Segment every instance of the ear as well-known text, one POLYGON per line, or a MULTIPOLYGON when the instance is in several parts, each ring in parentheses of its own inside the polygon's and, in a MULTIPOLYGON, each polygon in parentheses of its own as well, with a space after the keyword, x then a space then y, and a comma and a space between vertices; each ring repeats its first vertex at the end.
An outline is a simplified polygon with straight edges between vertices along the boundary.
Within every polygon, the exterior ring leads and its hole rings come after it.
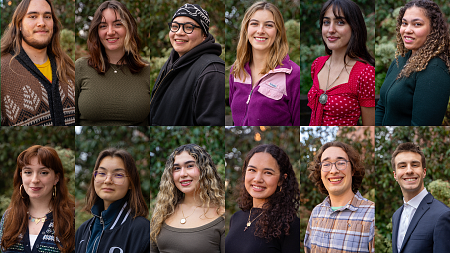
POLYGON ((55 175, 55 179, 54 184, 55 186, 59 181, 59 173, 55 175))
POLYGON ((395 180, 398 181, 396 174, 396 173, 395 169, 393 172, 395 180))
MULTIPOLYGON (((281 186, 282 185, 282 181, 280 179, 280 183, 279 181, 278 186, 281 186)), ((284 179, 287 179, 287 174, 284 174, 284 179)))
POLYGON ((423 169, 423 175, 425 178, 426 174, 426 170, 428 169, 424 168, 423 169))

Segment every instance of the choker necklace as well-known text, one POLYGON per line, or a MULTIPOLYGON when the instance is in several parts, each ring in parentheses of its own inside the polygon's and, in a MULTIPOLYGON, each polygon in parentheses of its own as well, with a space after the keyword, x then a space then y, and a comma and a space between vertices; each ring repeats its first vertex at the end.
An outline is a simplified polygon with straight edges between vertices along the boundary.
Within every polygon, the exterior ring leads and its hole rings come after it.
POLYGON ((328 70, 327 85, 324 93, 319 96, 319 102, 324 105, 327 102, 328 96, 326 93, 328 89, 328 87, 332 86, 340 76, 346 65, 344 63, 344 65, 336 79, 329 85, 329 78, 331 66, 331 64, 332 54, 329 59, 330 61, 328 68, 329 68, 328 70))
POLYGON ((182 212, 183 217, 180 221, 181 224, 185 224, 188 217, 192 215, 199 206, 197 206, 191 214, 191 215, 185 217, 184 213, 182 209, 182 207, 180 204, 180 208, 182 212))
POLYGON ((263 211, 255 218, 251 221, 250 220, 251 216, 252 208, 251 208, 247 223, 245 229, 244 227, 244 232, 249 228, 254 221, 264 213, 264 211, 263 211))
POLYGON ((44 223, 46 219, 46 215, 50 213, 51 211, 50 209, 49 212, 48 212, 42 217, 35 217, 31 216, 31 215, 28 210, 27 214, 29 215, 29 218, 31 221, 36 223, 36 226, 41 220, 44 223))

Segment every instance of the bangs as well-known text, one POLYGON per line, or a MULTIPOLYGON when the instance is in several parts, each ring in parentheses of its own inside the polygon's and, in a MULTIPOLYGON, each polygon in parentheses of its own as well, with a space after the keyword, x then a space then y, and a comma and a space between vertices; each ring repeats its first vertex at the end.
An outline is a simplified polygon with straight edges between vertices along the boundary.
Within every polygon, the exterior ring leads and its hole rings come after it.
POLYGON ((333 4, 332 9, 334 15, 336 19, 342 19, 346 20, 345 15, 343 11, 342 7, 338 6, 335 2, 335 4, 333 4))
POLYGON ((29 165, 30 161, 33 157, 37 157, 39 163, 56 172, 54 173, 61 173, 62 165, 58 155, 57 155, 56 151, 50 149, 45 147, 39 146, 32 146, 20 154, 17 160, 20 170, 27 165, 29 165))

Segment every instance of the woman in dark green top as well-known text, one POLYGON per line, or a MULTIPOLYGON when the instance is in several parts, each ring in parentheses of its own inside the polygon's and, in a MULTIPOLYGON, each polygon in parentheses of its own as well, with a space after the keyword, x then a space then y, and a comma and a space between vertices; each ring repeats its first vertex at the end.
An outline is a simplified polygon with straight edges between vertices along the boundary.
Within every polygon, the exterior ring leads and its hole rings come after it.
POLYGON ((405 5, 400 11, 397 20, 397 45, 396 60, 391 64, 380 92, 380 98, 376 107, 376 125, 413 125, 417 126, 424 125, 441 125, 448 104, 450 92, 450 37, 447 25, 437 4, 429 0, 413 0, 405 5))

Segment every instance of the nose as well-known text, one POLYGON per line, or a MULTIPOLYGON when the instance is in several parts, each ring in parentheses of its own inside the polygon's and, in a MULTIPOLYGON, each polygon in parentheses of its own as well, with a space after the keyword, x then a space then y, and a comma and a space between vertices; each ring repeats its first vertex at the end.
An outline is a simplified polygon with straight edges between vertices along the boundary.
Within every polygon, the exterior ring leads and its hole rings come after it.
POLYGON ((256 173, 256 174, 253 180, 259 182, 263 181, 262 175, 264 175, 260 172, 256 173))
POLYGON ((187 175, 187 171, 185 167, 181 167, 180 176, 182 177, 186 177, 187 175))
POLYGON ((108 26, 107 35, 111 36, 115 34, 115 31, 113 26, 108 26))
POLYGON ((332 22, 329 24, 328 31, 330 33, 334 33, 335 31, 335 27, 333 23, 332 22))
POLYGON ((331 170, 328 172, 334 174, 339 173, 339 170, 337 168, 336 163, 332 163, 331 166, 331 170))
POLYGON ((39 16, 39 18, 37 20, 37 26, 40 27, 45 27, 44 17, 43 16, 39 16))
POLYGON ((38 173, 34 173, 32 178, 32 182, 35 184, 39 183, 40 182, 38 173))
POLYGON ((408 174, 412 174, 413 172, 411 165, 412 164, 408 164, 406 170, 406 172, 404 173, 408 174))
POLYGON ((112 174, 108 174, 110 175, 106 175, 106 177, 104 183, 108 184, 112 184, 113 183, 112 178, 112 174))
POLYGON ((177 34, 184 35, 185 33, 184 29, 184 25, 180 25, 179 30, 175 33, 177 34))
POLYGON ((260 26, 258 28, 257 32, 260 33, 265 33, 264 24, 260 24, 260 26))

